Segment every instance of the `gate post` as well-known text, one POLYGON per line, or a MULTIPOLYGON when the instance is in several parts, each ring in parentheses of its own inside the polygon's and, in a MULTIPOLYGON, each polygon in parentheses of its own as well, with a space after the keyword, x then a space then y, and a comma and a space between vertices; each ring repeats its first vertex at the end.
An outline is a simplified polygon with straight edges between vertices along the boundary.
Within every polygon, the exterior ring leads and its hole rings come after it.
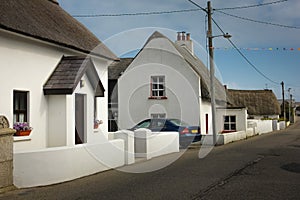
POLYGON ((10 129, 9 127, 9 123, 6 117, 4 116, 0 116, 0 191, 10 190, 10 188, 13 188, 13 135, 16 131, 14 129, 10 129))

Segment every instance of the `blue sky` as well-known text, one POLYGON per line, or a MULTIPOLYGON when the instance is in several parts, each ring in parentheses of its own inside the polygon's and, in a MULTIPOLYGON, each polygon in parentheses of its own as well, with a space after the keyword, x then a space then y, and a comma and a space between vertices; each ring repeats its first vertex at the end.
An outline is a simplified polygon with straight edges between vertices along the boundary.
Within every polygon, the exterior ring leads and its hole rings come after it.
MULTIPOLYGON (((230 44, 225 38, 214 38, 215 56, 215 61, 218 71, 217 75, 225 85, 233 89, 272 89, 278 98, 282 98, 280 82, 284 80, 286 92, 291 87, 291 92, 298 102, 300 99, 300 83, 299 79, 300 71, 300 38, 300 0, 288 0, 277 3, 261 6, 238 9, 219 10, 228 14, 263 22, 281 25, 290 26, 285 27, 239 19, 214 10, 213 17, 223 31, 231 34, 234 43, 259 71, 273 81, 270 81, 255 71, 230 44)), ((206 65, 207 57, 205 52, 206 40, 206 29, 205 12, 201 11, 156 15, 129 16, 111 17, 75 17, 89 29, 117 55, 122 56, 130 51, 141 48, 153 31, 158 30, 175 41, 177 31, 185 31, 190 33, 196 47, 198 56, 206 65)), ((132 13, 193 9, 197 8, 187 0, 97 0, 59 0, 60 6, 72 15, 86 15, 132 13)), ((254 5, 265 3, 275 2, 279 0, 211 0, 212 8, 218 9, 254 5)), ((206 8, 207 1, 201 0, 193 0, 202 7, 206 8)), ((222 34, 214 24, 213 29, 213 35, 222 34)))

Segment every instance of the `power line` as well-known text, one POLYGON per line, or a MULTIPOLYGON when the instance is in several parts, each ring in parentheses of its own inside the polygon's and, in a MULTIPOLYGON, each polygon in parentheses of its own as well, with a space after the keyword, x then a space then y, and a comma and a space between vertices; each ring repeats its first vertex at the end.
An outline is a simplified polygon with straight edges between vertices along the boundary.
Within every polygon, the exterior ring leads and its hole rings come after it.
POLYGON ((253 22, 258 23, 270 25, 276 26, 280 27, 285 28, 300 29, 300 27, 286 25, 274 23, 262 21, 257 20, 248 18, 235 15, 231 14, 218 10, 216 10, 216 11, 225 15, 240 19, 253 22))
POLYGON ((242 6, 232 7, 226 8, 214 9, 215 10, 219 10, 217 11, 222 10, 226 10, 239 9, 243 9, 257 7, 269 5, 274 4, 285 2, 289 1, 287 0, 277 0, 279 1, 275 1, 267 3, 263 3, 254 5, 242 6))
POLYGON ((198 4, 191 0, 186 0, 188 1, 203 11, 207 13, 207 10, 202 7, 198 4))
MULTIPOLYGON (((268 77, 263 73, 248 59, 240 50, 232 41, 232 40, 229 39, 231 38, 227 38, 230 43, 244 59, 253 69, 266 79, 275 84, 281 84, 279 83, 275 81, 274 81, 268 77)), ((214 19, 212 17, 212 20, 214 23, 222 33, 224 35, 226 34, 214 19)))
POLYGON ((126 13, 108 14, 88 14, 76 15, 72 15, 72 17, 79 18, 85 18, 102 17, 113 17, 130 16, 138 16, 155 15, 169 14, 178 13, 191 12, 195 12, 203 9, 182 9, 184 10, 180 10, 162 11, 158 11, 144 12, 130 13, 126 13))

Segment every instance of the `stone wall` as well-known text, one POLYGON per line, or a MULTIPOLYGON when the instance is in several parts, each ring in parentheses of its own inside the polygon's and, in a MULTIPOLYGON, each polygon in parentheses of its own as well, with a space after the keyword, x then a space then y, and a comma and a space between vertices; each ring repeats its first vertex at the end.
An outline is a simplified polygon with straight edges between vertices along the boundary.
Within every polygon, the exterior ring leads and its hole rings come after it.
POLYGON ((13 185, 13 135, 16 131, 13 129, 8 128, 9 124, 7 120, 4 116, 0 116, 0 190, 4 188, 6 188, 13 185))

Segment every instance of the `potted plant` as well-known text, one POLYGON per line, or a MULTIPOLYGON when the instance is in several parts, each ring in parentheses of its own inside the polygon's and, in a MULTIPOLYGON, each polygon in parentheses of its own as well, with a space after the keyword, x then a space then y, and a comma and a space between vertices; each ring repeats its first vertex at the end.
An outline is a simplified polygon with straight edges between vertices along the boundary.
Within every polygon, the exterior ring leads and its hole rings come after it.
POLYGON ((13 129, 17 130, 15 131, 17 132, 13 135, 18 136, 26 136, 30 135, 31 132, 33 128, 29 126, 29 123, 27 122, 16 122, 15 124, 14 122, 13 129))
POLYGON ((99 125, 102 124, 104 123, 102 122, 104 121, 95 119, 94 122, 94 129, 98 129, 99 125))

